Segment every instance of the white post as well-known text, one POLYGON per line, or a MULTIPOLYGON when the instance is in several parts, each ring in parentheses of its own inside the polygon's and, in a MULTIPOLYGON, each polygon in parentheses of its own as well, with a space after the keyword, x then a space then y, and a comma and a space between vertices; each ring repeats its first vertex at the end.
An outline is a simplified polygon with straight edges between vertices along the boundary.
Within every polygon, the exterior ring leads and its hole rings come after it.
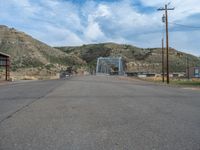
POLYGON ((97 60, 96 73, 98 73, 99 67, 99 60, 100 58, 97 59, 97 60))
POLYGON ((121 66, 121 57, 119 57, 119 73, 117 74, 121 75, 122 71, 121 66))

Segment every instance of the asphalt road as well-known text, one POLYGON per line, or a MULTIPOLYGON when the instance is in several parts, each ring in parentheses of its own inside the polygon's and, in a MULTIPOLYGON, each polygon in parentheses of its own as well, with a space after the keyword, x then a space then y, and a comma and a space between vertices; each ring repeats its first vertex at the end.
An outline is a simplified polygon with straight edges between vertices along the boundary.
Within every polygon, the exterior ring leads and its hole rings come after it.
POLYGON ((0 150, 200 150, 200 91, 190 90, 164 86, 135 80, 135 81, 118 80, 114 77, 98 76, 88 76, 86 77, 75 77, 69 80, 63 80, 41 81, 3 85, 0 86, 0 150))

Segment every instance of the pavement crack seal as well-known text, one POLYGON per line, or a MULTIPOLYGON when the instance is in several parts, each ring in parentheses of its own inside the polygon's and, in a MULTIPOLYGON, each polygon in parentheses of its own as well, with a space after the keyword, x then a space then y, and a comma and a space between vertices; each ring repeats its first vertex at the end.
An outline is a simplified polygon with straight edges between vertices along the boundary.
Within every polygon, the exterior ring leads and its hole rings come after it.
MULTIPOLYGON (((39 97, 36 99, 21 107, 7 116, 1 120, 0 121, 0 125, 2 123, 6 120, 13 117, 15 114, 26 108, 35 102, 42 98, 46 96, 46 95, 39 97)), ((48 93, 47 94, 48 96, 48 93)))
POLYGON ((27 104, 21 107, 7 116, 1 120, 0 119, 0 124, 1 124, 5 121, 13 117, 14 115, 28 107, 32 104, 41 99, 45 97, 49 94, 53 92, 54 90, 55 89, 59 86, 63 85, 61 84, 59 85, 58 85, 49 90, 47 93, 39 97, 38 97, 27 104))

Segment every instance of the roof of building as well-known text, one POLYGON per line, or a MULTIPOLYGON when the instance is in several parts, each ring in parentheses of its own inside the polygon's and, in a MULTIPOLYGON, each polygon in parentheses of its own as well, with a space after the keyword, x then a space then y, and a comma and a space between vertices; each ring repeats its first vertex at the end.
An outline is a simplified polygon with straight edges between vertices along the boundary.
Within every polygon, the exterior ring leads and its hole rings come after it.
POLYGON ((9 57, 11 56, 2 52, 0 52, 0 55, 4 57, 9 57))

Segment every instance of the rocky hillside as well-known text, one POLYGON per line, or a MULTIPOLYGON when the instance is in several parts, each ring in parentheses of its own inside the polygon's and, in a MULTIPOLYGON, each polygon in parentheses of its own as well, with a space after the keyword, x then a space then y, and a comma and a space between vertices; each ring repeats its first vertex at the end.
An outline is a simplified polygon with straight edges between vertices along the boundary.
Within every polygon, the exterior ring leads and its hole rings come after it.
MULTIPOLYGON (((97 58, 99 57, 116 56, 122 56, 124 59, 126 63, 127 69, 127 71, 138 71, 153 72, 157 72, 157 73, 161 72, 161 48, 150 48, 144 49, 129 45, 123 45, 112 43, 103 43, 99 44, 95 44, 85 45, 78 47, 57 47, 55 48, 59 49, 68 54, 74 55, 82 59, 87 62, 89 66, 95 68, 97 58)), ((188 54, 180 52, 174 49, 170 49, 169 53, 170 69, 171 72, 184 72, 186 68, 186 59, 188 56, 190 66, 200 66, 200 60, 198 57, 188 54)))
MULTIPOLYGON (((123 57, 125 61, 127 67, 126 71, 134 71, 157 72, 161 72, 161 48, 152 48, 144 49, 129 45, 123 45, 112 43, 91 44, 75 47, 57 47, 53 48, 41 42, 22 32, 18 31, 13 28, 9 28, 6 26, 0 26, 0 51, 11 55, 12 69, 13 72, 20 71, 19 75, 24 69, 26 73, 32 71, 31 75, 40 70, 48 70, 52 71, 57 72, 64 68, 68 66, 73 66, 76 68, 80 68, 84 70, 86 68, 90 69, 95 69, 96 63, 98 57, 119 56, 123 57)), ((188 54, 182 53, 174 49, 170 49, 170 72, 184 72, 186 68, 186 58, 189 58, 189 62, 190 66, 200 66, 200 58, 193 56, 188 54)))
POLYGON ((9 28, 6 26, 2 26, 1 24, 0 29, 0 52, 3 52, 8 54, 11 55, 12 61, 12 70, 14 71, 23 68, 45 68, 45 67, 49 69, 52 68, 58 68, 61 66, 66 66, 78 64, 84 64, 85 62, 81 59, 75 55, 65 53, 57 49, 51 47, 41 42, 22 32, 18 31, 13 28, 9 28))

